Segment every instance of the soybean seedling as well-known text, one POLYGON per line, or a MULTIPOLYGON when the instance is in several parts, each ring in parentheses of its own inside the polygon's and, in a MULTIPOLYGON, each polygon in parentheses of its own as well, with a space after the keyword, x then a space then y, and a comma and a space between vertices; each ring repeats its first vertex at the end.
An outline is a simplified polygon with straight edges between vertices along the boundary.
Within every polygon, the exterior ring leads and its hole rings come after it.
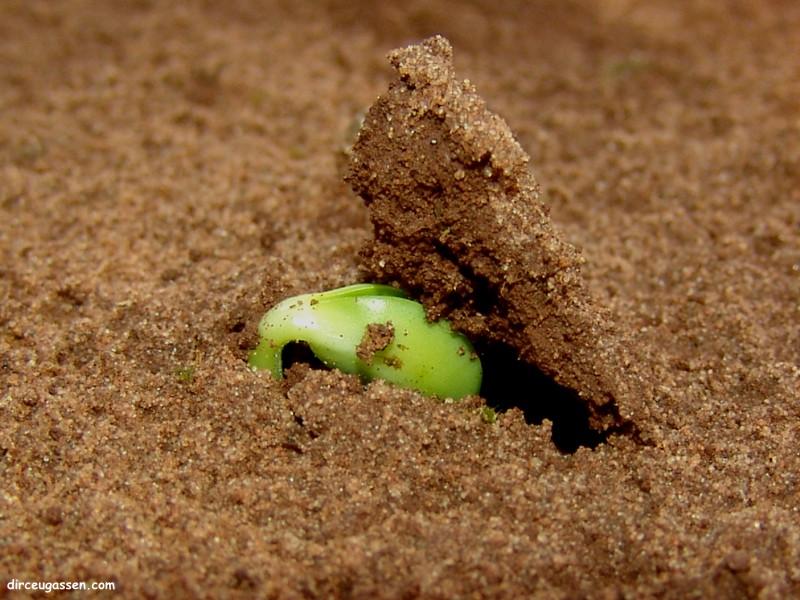
POLYGON ((316 356, 328 367, 359 375, 365 381, 383 379, 393 384, 443 398, 457 399, 480 392, 482 367, 471 343, 465 336, 454 331, 446 320, 428 322, 421 304, 407 298, 403 292, 390 286, 375 284, 356 284, 325 292, 300 295, 282 301, 264 315, 259 324, 260 342, 248 357, 249 366, 258 370, 268 370, 277 380, 283 377, 282 350, 290 342, 305 342, 316 356))

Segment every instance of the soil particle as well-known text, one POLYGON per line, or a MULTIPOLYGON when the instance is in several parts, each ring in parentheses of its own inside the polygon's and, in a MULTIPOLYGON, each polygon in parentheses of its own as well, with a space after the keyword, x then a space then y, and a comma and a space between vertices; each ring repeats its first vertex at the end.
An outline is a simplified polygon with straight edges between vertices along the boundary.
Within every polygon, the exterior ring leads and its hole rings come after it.
POLYGON ((444 37, 436 36, 388 55, 397 77, 369 110, 353 149, 349 182, 369 208, 375 236, 361 251, 367 269, 376 279, 398 283, 422 299, 431 318, 449 317, 455 327, 479 342, 510 346, 523 359, 580 396, 588 405, 591 426, 602 432, 630 427, 634 415, 643 413, 642 403, 631 394, 625 378, 628 360, 611 325, 591 300, 581 274, 582 255, 554 228, 529 166, 529 159, 502 118, 490 112, 470 81, 457 79, 452 62, 452 47, 444 37))
POLYGON ((368 365, 372 363, 375 353, 385 349, 393 342, 395 333, 393 324, 390 321, 383 324, 379 323, 371 323, 367 325, 362 339, 356 349, 357 356, 368 365))

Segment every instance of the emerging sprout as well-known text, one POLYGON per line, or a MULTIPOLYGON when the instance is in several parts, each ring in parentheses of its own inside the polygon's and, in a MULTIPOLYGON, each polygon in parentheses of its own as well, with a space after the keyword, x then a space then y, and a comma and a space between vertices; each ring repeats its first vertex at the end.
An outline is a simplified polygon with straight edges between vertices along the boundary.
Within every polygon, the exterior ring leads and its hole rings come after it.
POLYGON ((479 392, 483 367, 467 337, 453 331, 447 321, 428 322, 421 304, 405 297, 403 292, 390 286, 374 284, 357 284, 325 292, 300 295, 280 302, 264 315, 259 325, 260 344, 248 355, 251 368, 267 370, 276 378, 282 378, 282 349, 290 342, 305 342, 316 356, 327 366, 358 375, 365 380, 382 379, 403 387, 417 390, 426 394, 457 399, 479 392))

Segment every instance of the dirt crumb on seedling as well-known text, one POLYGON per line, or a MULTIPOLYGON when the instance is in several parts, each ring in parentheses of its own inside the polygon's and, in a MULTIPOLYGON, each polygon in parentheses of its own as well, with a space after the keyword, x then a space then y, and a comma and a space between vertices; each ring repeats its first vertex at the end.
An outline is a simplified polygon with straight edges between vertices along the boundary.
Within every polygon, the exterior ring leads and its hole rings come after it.
POLYGON ((391 320, 383 324, 379 323, 371 323, 366 327, 363 338, 356 349, 356 353, 359 359, 371 366, 375 353, 385 349, 393 342, 395 333, 391 320))
POLYGON ((398 76, 369 110, 353 149, 348 181, 368 206, 375 236, 362 250, 363 263, 372 276, 380 281, 396 282, 422 300, 431 319, 445 317, 479 344, 510 346, 520 358, 580 397, 587 404, 590 426, 601 433, 629 428, 645 413, 641 381, 635 387, 627 382, 626 365, 630 364, 618 335, 589 296, 581 274, 582 257, 554 228, 529 165, 529 158, 502 119, 489 111, 471 83, 456 78, 449 41, 439 35, 389 54, 389 59, 398 76))

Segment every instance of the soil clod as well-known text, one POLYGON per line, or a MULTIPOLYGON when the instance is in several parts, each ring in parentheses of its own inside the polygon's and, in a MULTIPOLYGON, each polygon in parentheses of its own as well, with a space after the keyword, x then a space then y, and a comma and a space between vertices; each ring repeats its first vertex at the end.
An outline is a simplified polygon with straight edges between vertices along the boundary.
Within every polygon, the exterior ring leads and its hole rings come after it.
MULTIPOLYGON (((619 430, 644 412, 626 383, 626 365, 630 362, 612 326, 590 298, 581 275, 582 256, 554 228, 529 165, 529 159, 505 122, 490 111, 469 81, 456 79, 450 45, 444 37, 437 36, 391 53, 388 58, 399 76, 369 110, 353 150, 348 181, 368 206, 375 236, 361 251, 366 269, 378 280, 398 283, 421 300, 432 319, 448 317, 455 328, 471 336, 479 344, 505 347, 585 404, 589 427, 598 433, 619 430)), ((535 391, 529 401, 537 402, 535 391)))
POLYGON ((372 364, 375 353, 385 349, 393 342, 395 333, 394 327, 390 321, 386 323, 370 323, 366 328, 361 342, 356 349, 357 357, 369 365, 372 364))

